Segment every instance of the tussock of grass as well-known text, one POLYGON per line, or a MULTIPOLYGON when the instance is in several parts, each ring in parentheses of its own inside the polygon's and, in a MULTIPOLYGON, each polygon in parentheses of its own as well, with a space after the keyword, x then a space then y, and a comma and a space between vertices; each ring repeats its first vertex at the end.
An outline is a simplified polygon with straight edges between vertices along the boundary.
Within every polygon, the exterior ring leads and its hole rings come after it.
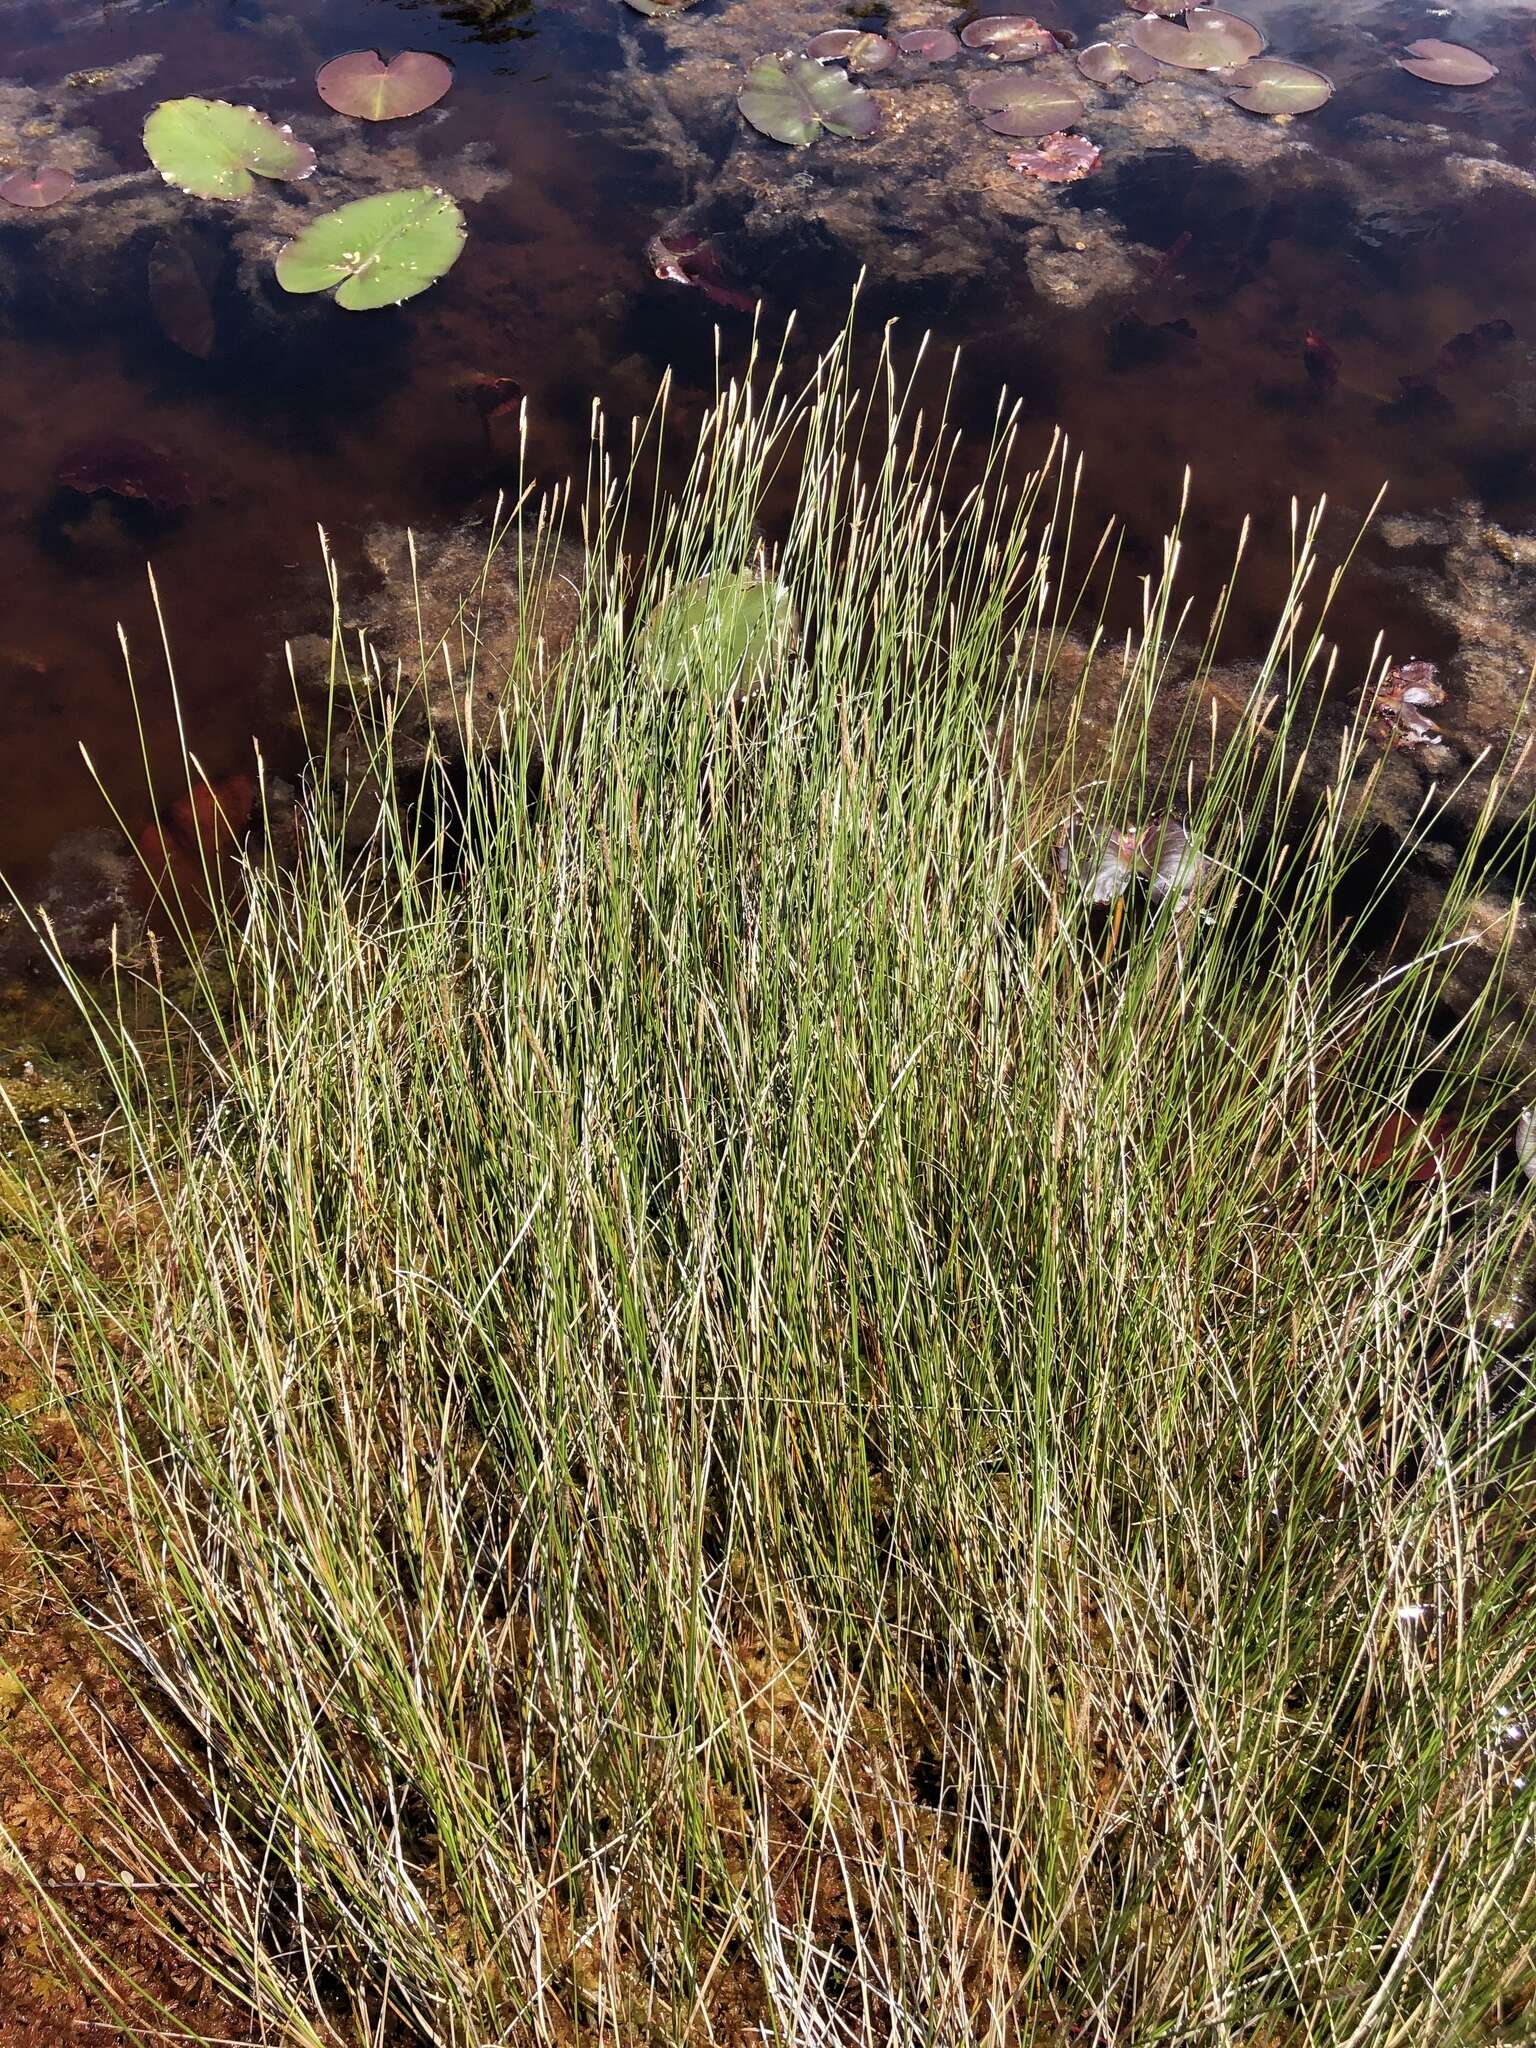
MULTIPOLYGON (((316 786, 291 874, 249 863, 201 949, 202 1000, 147 996, 171 1058, 145 1053, 141 986, 109 1004, 75 983, 115 1082, 119 1120, 62 1199, 39 1183, 20 1240, 15 1332, 52 1367, 117 1507, 94 1530, 105 1576, 88 1618, 149 1702, 181 1764, 157 1782, 112 1758, 89 1855, 159 1881, 141 1897, 283 2041, 1229 2044, 1389 2048, 1524 2039, 1536 1860, 1518 1717, 1536 1702, 1524 1336, 1499 1305, 1531 1239, 1531 1190, 1500 1153, 1512 1097, 1488 1078, 1500 975, 1459 1027, 1437 1003, 1492 826, 1473 832, 1432 945, 1390 976, 1351 962, 1351 929, 1394 880, 1359 863, 1361 731, 1321 739, 1310 535, 1246 721, 1149 739, 1178 674, 1176 548, 1119 662, 1118 712, 1090 746, 1062 711, 1110 659, 1060 586, 1073 482, 1058 460, 1020 486, 1006 417, 982 488, 955 504, 943 427, 915 420, 894 363, 866 403, 838 351, 799 395, 774 378, 720 393, 681 496, 651 499, 599 435, 578 522, 591 549, 586 625, 558 678, 527 647, 495 747, 413 803, 387 798, 362 854, 345 852, 347 796, 316 786), (1184 812, 1208 862, 1195 898, 1094 909, 1057 869, 1059 835, 1184 812), (1473 1144, 1434 1180, 1356 1170, 1390 1108, 1450 1109, 1473 1144), (728 577, 763 566, 791 595, 744 661, 728 577), (768 487, 798 480, 783 548, 762 564, 756 521, 768 487), (104 1258, 81 1223, 105 1203, 124 1217, 104 1258), (192 1868, 169 1799, 206 1831, 192 1868), (663 601, 707 569, 711 604, 663 601)), ((527 504, 500 548, 536 584, 562 519, 527 504)), ((378 706, 338 633, 335 703, 378 706)))

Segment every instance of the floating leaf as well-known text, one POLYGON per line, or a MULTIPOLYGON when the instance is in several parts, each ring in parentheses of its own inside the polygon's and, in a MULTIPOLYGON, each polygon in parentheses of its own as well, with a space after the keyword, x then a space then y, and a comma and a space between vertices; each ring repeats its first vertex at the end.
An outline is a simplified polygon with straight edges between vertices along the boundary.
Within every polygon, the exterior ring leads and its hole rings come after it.
POLYGON ((883 36, 870 32, 847 30, 830 30, 817 35, 805 46, 805 54, 819 61, 843 61, 851 69, 866 74, 875 74, 890 68, 896 61, 896 48, 883 36))
POLYGON ((278 284, 291 293, 308 294, 336 288, 336 303, 348 310, 368 310, 399 303, 427 289, 454 265, 467 238, 462 211, 448 194, 429 185, 358 200, 316 217, 276 258, 278 284))
POLYGON ((960 53, 961 47, 959 39, 949 29, 921 29, 898 35, 893 39, 896 48, 900 53, 931 64, 953 61, 960 53))
POLYGON ((287 126, 280 127, 252 108, 197 97, 162 102, 147 116, 142 141, 151 160, 167 182, 197 198, 241 199, 254 190, 254 176, 292 182, 308 178, 315 168, 315 150, 297 141, 287 126))
POLYGON ((1101 160, 1101 150, 1086 138, 1062 132, 1046 135, 1035 148, 1010 151, 1007 160, 1011 168, 1042 182, 1063 184, 1077 182, 1098 168, 1101 160))
POLYGON ((803 147, 814 143, 824 130, 845 138, 862 139, 872 135, 878 126, 878 106, 872 97, 843 73, 804 56, 769 54, 759 58, 752 66, 737 99, 741 113, 760 133, 790 146, 803 147))
POLYGON ((983 52, 998 61, 1009 62, 1029 61, 1057 50, 1060 46, 1056 37, 1033 18, 1001 15, 985 17, 972 22, 962 29, 960 39, 965 47, 983 52))
POLYGON ((1159 67, 1155 61, 1133 45, 1125 43, 1098 42, 1087 47, 1077 55, 1076 62, 1081 73, 1095 83, 1107 86, 1124 82, 1144 84, 1159 76, 1159 67))
POLYGON ((989 77, 978 80, 969 90, 968 101, 990 130, 1003 135, 1030 138, 1049 134, 1071 127, 1083 117, 1083 103, 1067 88, 1033 82, 1024 77, 989 77))
POLYGON ((386 64, 376 50, 359 50, 331 59, 317 72, 316 85, 320 98, 338 113, 371 121, 392 120, 414 116, 436 104, 449 90, 453 80, 452 68, 441 58, 425 52, 407 51, 399 53, 386 64))
POLYGON ((1176 18, 1185 12, 1184 0, 1127 0, 1128 5, 1132 11, 1145 15, 1159 15, 1171 18, 1176 18))
POLYGON ((34 210, 54 205, 69 195, 77 185, 74 173, 62 166, 42 165, 31 170, 19 169, 0 177, 0 199, 12 206, 34 210))
POLYGON ((1305 114, 1321 108, 1333 94, 1332 82, 1321 73, 1290 61, 1265 57, 1246 63, 1230 73, 1226 81, 1231 88, 1227 97, 1245 111, 1272 116, 1305 114))
POLYGON ((1396 60, 1400 68, 1421 79, 1439 85, 1463 88, 1481 86, 1497 76, 1497 67, 1480 54, 1466 47, 1428 37, 1407 45, 1407 55, 1396 60))
POLYGON ((1216 9, 1192 9, 1185 15, 1185 26, 1158 16, 1145 16, 1132 27, 1132 41, 1146 54, 1172 66, 1198 70, 1218 70, 1242 64, 1259 55, 1265 47, 1265 37, 1255 25, 1239 17, 1216 9))
POLYGON ((788 591, 779 581, 752 573, 704 575, 671 591, 654 609, 642 633, 640 644, 663 662, 683 661, 695 673, 702 659, 733 686, 739 681, 750 683, 795 639, 796 621, 788 591))
POLYGON ((642 15, 649 17, 680 13, 695 4, 695 0, 627 0, 627 4, 642 15))

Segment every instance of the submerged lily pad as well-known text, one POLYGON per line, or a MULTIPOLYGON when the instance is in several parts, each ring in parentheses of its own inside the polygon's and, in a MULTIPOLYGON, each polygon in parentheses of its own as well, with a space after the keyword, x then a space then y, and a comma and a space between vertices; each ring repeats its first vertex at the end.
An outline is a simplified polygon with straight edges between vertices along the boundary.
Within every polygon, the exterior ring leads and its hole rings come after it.
POLYGON ((1101 161, 1101 149, 1085 137, 1062 132, 1045 135, 1034 148, 1009 151, 1007 160, 1010 167, 1038 181, 1049 183, 1072 183, 1080 181, 1098 168, 1101 161))
POLYGON ((293 182, 309 177, 315 168, 315 150, 297 141, 289 127, 277 125, 253 108, 198 97, 161 102, 148 116, 142 133, 145 150, 165 181, 195 197, 230 199, 245 198, 254 188, 255 176, 293 182))
POLYGON ((1056 37, 1033 18, 1001 15, 984 17, 970 23, 961 30, 960 39, 965 47, 983 52, 998 61, 1011 62, 1029 61, 1057 50, 1060 46, 1056 37))
POLYGON ((977 81, 968 92, 969 103, 988 128, 999 134, 1024 138, 1043 136, 1069 128, 1083 117, 1082 101, 1067 88, 1033 82, 1026 77, 989 77, 977 81))
POLYGON ((1479 53, 1463 46, 1427 37, 1407 45, 1407 55, 1396 60, 1400 68, 1424 81, 1451 87, 1474 87, 1487 83, 1497 75, 1497 67, 1479 53))
POLYGON ((401 51, 386 64, 376 50, 358 50, 332 59, 317 72, 316 85, 320 98, 339 113, 372 121, 394 120, 420 114, 443 98, 453 83, 452 69, 444 60, 427 52, 401 51))
POLYGON ((746 571, 738 574, 707 574, 675 588, 656 606, 641 633, 641 647, 661 664, 684 663, 695 672, 703 659, 731 685, 752 683, 796 640, 795 612, 788 592, 778 580, 746 571))
POLYGON ((76 185, 75 174, 64 167, 44 164, 31 170, 17 169, 0 178, 0 200, 12 206, 29 209, 41 209, 57 203, 69 195, 76 185))
POLYGON ((1211 71, 1243 64, 1259 55, 1265 47, 1265 35, 1253 24, 1240 17, 1215 9, 1191 8, 1185 16, 1185 26, 1158 16, 1145 16, 1132 28, 1132 40, 1143 52, 1161 62, 1182 68, 1211 71))
POLYGON ((358 200, 316 217, 277 257, 276 276, 283 289, 299 295, 336 289, 336 303, 348 310, 368 310, 399 303, 423 291, 447 273, 460 254, 467 236, 462 211, 448 194, 429 185, 358 200))
POLYGON ((1153 59, 1131 44, 1100 42, 1089 46, 1079 53, 1076 60, 1079 71, 1093 82, 1106 86, 1126 82, 1138 84, 1148 83, 1159 75, 1159 67, 1153 59))
POLYGON ((1332 82, 1319 72, 1286 60, 1264 57, 1249 62, 1228 74, 1229 99, 1244 110, 1260 115, 1291 116, 1317 111, 1333 94, 1332 82))
POLYGON ((867 74, 879 73, 891 67, 896 62, 896 49, 886 38, 873 32, 849 30, 829 30, 815 37, 805 47, 805 54, 820 61, 843 61, 852 69, 867 74))
POLYGON ((738 96, 739 109, 752 126, 766 136, 790 146, 803 147, 814 143, 824 131, 849 139, 863 139, 873 134, 878 126, 878 106, 872 97, 840 71, 823 65, 811 57, 769 54, 759 58, 753 65, 738 96))
POLYGON ((920 29, 897 35, 893 40, 896 48, 900 53, 931 64, 953 61, 960 54, 961 46, 959 39, 949 29, 920 29))
POLYGON ((627 4, 636 11, 648 17, 680 13, 695 4, 695 0, 627 0, 627 4))

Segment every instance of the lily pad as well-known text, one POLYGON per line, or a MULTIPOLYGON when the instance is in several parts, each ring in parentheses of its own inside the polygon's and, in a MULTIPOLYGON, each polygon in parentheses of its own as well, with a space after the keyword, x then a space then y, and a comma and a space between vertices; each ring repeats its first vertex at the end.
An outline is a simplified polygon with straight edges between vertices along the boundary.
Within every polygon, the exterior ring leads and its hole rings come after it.
POLYGON ((675 588, 656 606, 641 633, 641 648, 662 666, 684 665, 696 672, 702 658, 732 685, 753 683, 796 639, 796 619, 789 593, 777 579, 749 573, 705 575, 675 588))
POLYGON ((1056 37, 1032 17, 990 16, 972 22, 962 29, 959 39, 966 48, 983 52, 997 61, 1010 62, 1029 61, 1057 50, 1060 46, 1056 37))
POLYGON ((1332 82, 1321 73, 1287 60, 1265 57, 1248 62, 1228 74, 1229 100, 1244 110, 1260 115, 1291 116, 1317 111, 1333 94, 1332 82))
POLYGON ((1427 37, 1407 45, 1407 55, 1396 60, 1401 69, 1421 79, 1439 85, 1463 88, 1481 86, 1497 76, 1497 67, 1479 53, 1463 46, 1427 37))
POLYGON ((196 198, 240 199, 250 194, 257 176, 283 181, 308 179, 315 167, 315 150, 297 141, 289 127, 277 125, 253 108, 196 97, 161 102, 148 116, 142 133, 145 150, 165 181, 196 198))
POLYGON ((1067 88, 1030 81, 1027 77, 989 77, 978 80, 969 90, 968 101, 988 128, 1001 135, 1028 138, 1048 135, 1072 126, 1083 117, 1083 102, 1067 88))
POLYGON ((35 210, 53 205, 65 198, 76 186, 75 174, 62 166, 40 165, 31 170, 17 169, 0 178, 0 200, 12 206, 35 210))
POLYGON ((318 216, 278 254, 275 273, 283 289, 299 295, 335 289, 336 303, 348 310, 369 310, 400 303, 427 289, 450 269, 460 254, 467 236, 462 212, 449 194, 428 185, 358 200, 318 216))
POLYGON ((1176 18, 1185 12, 1184 0, 1127 0, 1128 5, 1132 11, 1145 15, 1159 15, 1170 18, 1176 18))
POLYGON ((695 4, 695 0, 627 0, 627 4, 636 11, 649 17, 680 13, 695 4))
POLYGON ((1185 26, 1158 16, 1145 16, 1132 27, 1132 41, 1146 54, 1178 68, 1212 71, 1247 63, 1264 51, 1265 35, 1253 24, 1240 17, 1215 9, 1191 8, 1185 16, 1185 26))
POLYGON ((1106 86, 1123 83, 1144 84, 1159 76, 1159 67, 1155 61, 1133 45, 1125 43, 1098 42, 1079 52, 1076 60, 1079 71, 1094 83, 1106 86))
POLYGON ((441 57, 418 51, 399 52, 386 64, 376 50, 358 50, 330 60, 317 72, 316 85, 320 98, 337 112, 373 122, 410 117, 426 110, 443 98, 453 83, 452 69, 441 57))
POLYGON ((769 54, 759 58, 753 65, 738 96, 739 109, 752 126, 766 136, 790 146, 803 147, 814 143, 824 131, 846 138, 861 139, 872 135, 878 127, 878 107, 873 98, 841 71, 823 65, 811 57, 769 54))
POLYGON ((949 29, 920 29, 898 35, 893 39, 896 49, 902 54, 930 64, 950 62, 958 56, 962 47, 959 39, 949 29))
POLYGON ((1010 167, 1040 182, 1063 184, 1078 182, 1097 169, 1101 161, 1101 149, 1085 137, 1062 132, 1045 135, 1034 148, 1009 151, 1007 160, 1010 167))
POLYGON ((820 61, 844 61, 850 69, 866 74, 875 74, 889 69, 896 61, 896 49, 884 36, 871 32, 848 30, 829 30, 815 37, 805 47, 805 54, 820 61))

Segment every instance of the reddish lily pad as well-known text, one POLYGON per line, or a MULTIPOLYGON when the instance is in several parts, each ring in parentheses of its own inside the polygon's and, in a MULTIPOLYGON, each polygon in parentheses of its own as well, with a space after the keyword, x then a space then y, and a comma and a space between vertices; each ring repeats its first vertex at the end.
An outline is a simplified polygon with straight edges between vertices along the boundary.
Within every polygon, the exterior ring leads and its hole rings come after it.
POLYGON ((452 69, 441 57, 418 51, 399 52, 386 64, 376 50, 358 50, 330 60, 318 71, 315 84, 322 100, 339 113, 373 122, 411 117, 426 110, 443 98, 453 83, 452 69))
POLYGON ((1067 88, 1034 82, 1024 77, 989 77, 977 81, 969 90, 968 102, 989 129, 1004 136, 1027 138, 1046 136, 1075 125, 1083 116, 1083 102, 1067 88))
POLYGON ((1141 18, 1132 29, 1132 40, 1145 54, 1175 67, 1206 71, 1220 70, 1244 64, 1260 55, 1266 45, 1263 33, 1253 24, 1240 17, 1215 9, 1192 8, 1185 16, 1185 26, 1154 15, 1141 18))
POLYGON ((1407 45, 1407 55, 1396 60, 1400 68, 1421 79, 1439 85, 1463 88, 1481 86, 1497 76, 1497 67, 1479 53, 1467 47, 1427 37, 1407 45))
POLYGON ((878 103, 843 72, 803 56, 768 54, 753 63, 737 100, 742 115, 762 134, 792 147, 810 146, 825 132, 851 139, 865 139, 876 131, 879 121, 878 103))
POLYGON ((1450 1116, 1438 1116, 1428 1121, 1405 1109, 1386 1114, 1370 1137, 1370 1148, 1355 1164, 1357 1175, 1384 1174, 1414 1184, 1457 1179, 1468 1171, 1476 1159, 1473 1145, 1450 1116))
POLYGON ((1128 5, 1133 12, 1145 15, 1159 15, 1169 18, 1176 18, 1185 12, 1185 0, 1127 0, 1128 5))
POLYGON ((1322 107, 1334 93, 1331 81, 1321 73, 1287 60, 1265 57, 1248 62, 1228 74, 1229 100, 1246 111, 1267 116, 1293 116, 1312 112, 1322 107))
POLYGON ((884 37, 873 32, 849 30, 829 30, 818 35, 805 45, 805 55, 820 61, 843 61, 851 70, 874 75, 890 68, 896 61, 896 48, 884 37))
POLYGON ((893 39, 896 49, 902 54, 930 64, 945 63, 953 60, 960 54, 961 46, 959 39, 949 29, 921 29, 898 35, 893 39))
POLYGON ((17 169, 0 178, 0 200, 15 207, 36 210, 54 205, 69 195, 77 185, 74 173, 62 166, 40 165, 31 170, 17 169))
POLYGON ((1064 132, 1046 134, 1034 148, 1009 151, 1007 160, 1010 167, 1033 179, 1046 183, 1063 184, 1078 182, 1098 169, 1101 159, 1101 149, 1086 138, 1064 132))
POLYGON ((1157 62, 1131 44, 1100 42, 1089 46, 1078 54, 1076 60, 1079 71, 1094 83, 1106 86, 1123 83, 1140 84, 1148 83, 1160 74, 1157 62))
POLYGON ((998 61, 1007 62, 1029 61, 1057 50, 1060 46, 1056 37, 1033 18, 1001 15, 979 18, 962 29, 960 39, 965 47, 982 52, 998 61))

